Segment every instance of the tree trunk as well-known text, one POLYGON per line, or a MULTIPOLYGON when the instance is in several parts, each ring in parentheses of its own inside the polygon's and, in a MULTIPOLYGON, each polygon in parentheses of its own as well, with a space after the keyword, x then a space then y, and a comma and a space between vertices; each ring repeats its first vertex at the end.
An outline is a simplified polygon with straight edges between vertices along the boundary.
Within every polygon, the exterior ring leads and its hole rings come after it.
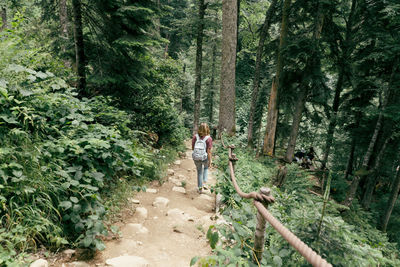
POLYGON ((275 138, 277 124, 278 114, 278 107, 277 109, 278 101, 278 93, 280 89, 279 87, 280 85, 281 74, 283 70, 283 49, 286 44, 286 40, 288 31, 289 8, 291 4, 291 0, 285 0, 284 3, 282 13, 282 18, 280 36, 280 42, 279 46, 277 62, 276 67, 276 75, 274 79, 273 79, 268 107, 267 123, 265 135, 264 137, 263 154, 266 155, 272 156, 274 152, 275 138))
POLYGON ((369 209, 369 208, 372 198, 373 193, 376 183, 377 176, 379 172, 378 168, 379 168, 382 159, 386 148, 388 143, 390 139, 390 137, 385 140, 385 141, 383 145, 376 158, 373 170, 368 174, 367 178, 366 187, 361 204, 365 209, 369 209))
POLYGON ((8 28, 7 14, 7 10, 6 7, 2 7, 1 9, 1 13, 2 25, 0 29, 0 32, 7 28, 8 28))
POLYGON ((239 36, 240 19, 240 12, 241 0, 236 0, 237 6, 237 11, 236 30, 236 53, 238 53, 239 52, 241 48, 239 36))
POLYGON ((186 85, 185 87, 186 83, 185 81, 186 73, 186 65, 184 62, 183 67, 183 76, 182 85, 181 89, 182 87, 181 95, 180 108, 180 112, 183 112, 183 105, 186 94, 186 85))
POLYGON ((318 52, 319 40, 321 33, 323 22, 324 17, 322 11, 321 4, 318 4, 315 18, 313 34, 312 40, 313 46, 311 53, 306 63, 305 69, 300 86, 300 90, 297 101, 296 106, 295 113, 293 116, 293 121, 291 131, 285 156, 285 162, 291 163, 293 159, 296 142, 303 111, 306 101, 309 87, 306 83, 306 77, 312 73, 316 68, 320 68, 320 65, 318 52))
POLYGON ((255 110, 258 111, 254 113, 253 132, 253 140, 255 140, 257 148, 258 154, 261 152, 262 154, 262 138, 264 137, 261 132, 262 124, 262 120, 264 112, 264 110, 267 106, 269 100, 268 97, 270 90, 268 87, 264 86, 260 88, 260 91, 255 110))
POLYGON ((325 169, 333 140, 334 132, 336 126, 337 120, 337 113, 339 108, 340 102, 340 94, 342 90, 343 86, 345 68, 347 68, 350 46, 351 39, 352 37, 351 33, 353 25, 353 19, 355 11, 357 0, 352 0, 350 13, 346 25, 346 33, 344 42, 342 50, 342 58, 339 69, 338 81, 336 86, 334 99, 332 107, 333 114, 330 122, 328 128, 326 143, 324 151, 323 159, 322 160, 321 169, 325 169))
POLYGON ((256 55, 255 72, 254 76, 252 96, 250 108, 250 112, 248 126, 248 147, 254 147, 253 141, 254 131, 253 133, 254 117, 255 110, 257 103, 257 99, 259 95, 260 72, 261 66, 261 60, 263 53, 264 44, 271 24, 272 17, 276 4, 277 0, 273 0, 270 5, 266 13, 265 20, 260 32, 260 37, 256 55))
POLYGON ((325 169, 328 158, 333 140, 334 132, 335 126, 336 128, 337 117, 337 113, 339 108, 340 100, 340 94, 342 90, 343 85, 344 73, 344 66, 342 62, 339 72, 339 75, 335 91, 335 95, 332 107, 333 115, 332 113, 331 119, 329 123, 326 141, 323 158, 322 161, 321 169, 325 169))
POLYGON ((356 144, 356 138, 353 136, 351 145, 349 158, 347 164, 345 175, 345 179, 346 181, 348 177, 352 172, 354 159, 354 155, 356 144))
POLYGON ((219 110, 219 136, 224 130, 231 136, 235 134, 235 69, 236 65, 237 25, 237 0, 222 0, 222 7, 223 16, 222 23, 222 48, 221 71, 220 105, 219 110))
POLYGON ((78 80, 77 87, 80 93, 84 93, 86 86, 85 60, 84 43, 83 35, 82 16, 81 4, 80 0, 72 0, 73 13, 74 21, 74 36, 75 42, 76 64, 78 80))
POLYGON ((210 96, 208 100, 209 102, 209 122, 212 126, 214 117, 213 116, 214 103, 215 85, 215 74, 216 70, 215 66, 216 60, 216 52, 217 47, 215 42, 213 43, 212 52, 211 72, 210 87, 210 96))
MULTIPOLYGON (((365 173, 368 169, 368 165, 370 161, 372 153, 377 141, 378 135, 381 130, 383 122, 383 118, 384 112, 389 100, 389 97, 395 73, 398 63, 398 58, 396 58, 393 63, 392 72, 390 77, 388 86, 385 89, 383 93, 383 102, 380 108, 379 114, 374 131, 370 141, 369 145, 362 162, 361 171, 365 173)), ((342 203, 347 206, 350 206, 356 194, 357 189, 359 183, 361 179, 361 175, 356 175, 353 179, 349 189, 345 201, 342 203)))
MULTIPOLYGON (((60 23, 61 37, 65 43, 66 40, 67 42, 69 38, 68 29, 68 16, 66 0, 59 0, 59 17, 60 23)), ((63 48, 65 51, 65 46, 63 43, 63 48)))
POLYGON ((263 153, 264 155, 273 156, 274 151, 275 139, 276 128, 278 113, 277 101, 278 95, 278 87, 277 89, 278 84, 276 76, 273 80, 269 99, 268 106, 268 111, 266 129, 263 145, 263 153))
POLYGON ((66 55, 67 47, 66 43, 69 42, 68 23, 68 13, 66 0, 60 0, 59 3, 59 13, 60 27, 61 47, 62 55, 65 67, 69 68, 71 67, 71 63, 69 59, 68 59, 66 55))
MULTIPOLYGON (((380 114, 377 121, 374 132, 372 136, 367 150, 365 154, 363 159, 361 168, 362 172, 366 172, 368 168, 368 164, 370 160, 372 153, 374 147, 376 143, 379 131, 381 130, 382 124, 382 114, 380 114)), ((355 196, 358 186, 359 183, 361 179, 361 175, 359 174, 355 176, 354 176, 353 180, 350 186, 345 200, 342 205, 350 206, 355 196)))
POLYGON ((398 166, 394 180, 392 190, 386 206, 385 212, 383 216, 382 215, 381 223, 380 227, 383 232, 386 232, 387 226, 393 209, 397 199, 400 189, 400 173, 399 168, 398 166))
POLYGON ((301 86, 296 105, 295 112, 293 116, 293 121, 290 135, 288 145, 285 156, 285 161, 289 163, 291 163, 292 162, 295 149, 296 142, 300 124, 305 104, 308 91, 308 86, 306 85, 301 85, 301 86))
POLYGON ((199 0, 199 22, 197 30, 197 38, 196 61, 195 78, 196 76, 195 83, 195 101, 194 114, 193 133, 196 133, 198 129, 199 123, 200 114, 201 94, 202 67, 203 40, 204 18, 206 6, 203 0, 199 0))

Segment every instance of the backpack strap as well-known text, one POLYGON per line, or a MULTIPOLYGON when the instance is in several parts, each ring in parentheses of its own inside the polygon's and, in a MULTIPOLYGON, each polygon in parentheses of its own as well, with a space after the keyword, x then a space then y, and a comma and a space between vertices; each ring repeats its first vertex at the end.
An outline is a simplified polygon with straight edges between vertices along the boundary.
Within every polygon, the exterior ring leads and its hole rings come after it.
POLYGON ((194 135, 196 136, 196 141, 199 141, 200 138, 198 134, 194 135))
POLYGON ((208 135, 204 137, 203 141, 206 142, 207 140, 210 136, 208 135))

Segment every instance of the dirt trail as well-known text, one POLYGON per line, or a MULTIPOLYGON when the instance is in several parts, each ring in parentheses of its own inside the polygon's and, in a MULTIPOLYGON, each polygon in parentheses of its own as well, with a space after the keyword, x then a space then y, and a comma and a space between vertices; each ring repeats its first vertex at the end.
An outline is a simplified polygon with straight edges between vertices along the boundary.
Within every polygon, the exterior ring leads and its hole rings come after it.
MULTIPOLYGON (((103 251, 98 253, 92 261, 85 263, 81 262, 65 263, 61 265, 52 265, 69 267, 76 266, 147 266, 133 263, 134 256, 139 257, 148 262, 148 266, 162 267, 171 266, 177 267, 190 265, 191 257, 210 255, 211 250, 206 238, 206 233, 210 225, 214 223, 213 218, 215 214, 215 197, 208 189, 201 194, 197 193, 197 179, 196 169, 191 157, 191 144, 189 140, 185 145, 188 149, 184 158, 177 161, 169 166, 169 174, 161 186, 154 184, 151 189, 156 189, 157 192, 140 192, 129 198, 131 209, 135 211, 133 215, 127 216, 119 224, 122 237, 118 239, 105 242, 107 248, 103 251), (113 264, 112 258, 120 257, 113 264), (169 200, 167 206, 165 206, 165 199, 169 200), (140 204, 133 204, 137 199, 140 204), (179 187, 183 183, 184 187, 179 187), (185 190, 185 193, 179 191, 185 190)), ((209 176, 208 186, 215 184, 215 178, 211 169, 209 176)))

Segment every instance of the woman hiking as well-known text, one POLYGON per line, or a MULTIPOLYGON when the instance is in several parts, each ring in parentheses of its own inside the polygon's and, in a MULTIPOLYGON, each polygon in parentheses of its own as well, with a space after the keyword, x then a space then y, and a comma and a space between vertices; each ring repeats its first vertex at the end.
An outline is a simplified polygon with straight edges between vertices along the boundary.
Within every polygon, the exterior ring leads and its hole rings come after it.
POLYGON ((193 149, 192 157, 196 166, 197 170, 198 193, 202 193, 202 189, 207 189, 206 184, 208 177, 208 169, 211 165, 212 161, 212 156, 211 152, 212 146, 212 139, 210 135, 210 131, 209 127, 207 123, 201 123, 197 133, 193 136, 192 141, 192 151, 193 149))

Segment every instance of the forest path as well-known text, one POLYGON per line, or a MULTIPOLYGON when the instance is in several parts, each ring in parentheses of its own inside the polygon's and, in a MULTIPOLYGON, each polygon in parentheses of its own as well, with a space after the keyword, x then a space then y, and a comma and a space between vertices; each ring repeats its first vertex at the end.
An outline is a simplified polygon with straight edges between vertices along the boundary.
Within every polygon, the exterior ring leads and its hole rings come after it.
MULTIPOLYGON (((120 267, 137 266, 150 266, 161 267, 172 266, 177 267, 190 265, 191 258, 195 256, 206 256, 211 254, 211 249, 207 241, 206 234, 210 225, 214 224, 215 206, 215 196, 208 190, 203 190, 202 194, 197 193, 197 175, 195 166, 191 157, 191 140, 185 142, 187 150, 183 158, 170 165, 167 176, 161 186, 158 182, 152 183, 151 188, 144 192, 140 192, 128 199, 130 209, 135 213, 125 216, 118 224, 122 237, 115 240, 106 241, 106 250, 97 253, 94 259, 89 262, 72 262, 54 266, 63 266, 67 267, 78 266, 116 266, 120 267), (184 187, 179 186, 183 183, 184 187)), ((208 186, 215 184, 215 178, 211 169, 209 176, 208 186)))

